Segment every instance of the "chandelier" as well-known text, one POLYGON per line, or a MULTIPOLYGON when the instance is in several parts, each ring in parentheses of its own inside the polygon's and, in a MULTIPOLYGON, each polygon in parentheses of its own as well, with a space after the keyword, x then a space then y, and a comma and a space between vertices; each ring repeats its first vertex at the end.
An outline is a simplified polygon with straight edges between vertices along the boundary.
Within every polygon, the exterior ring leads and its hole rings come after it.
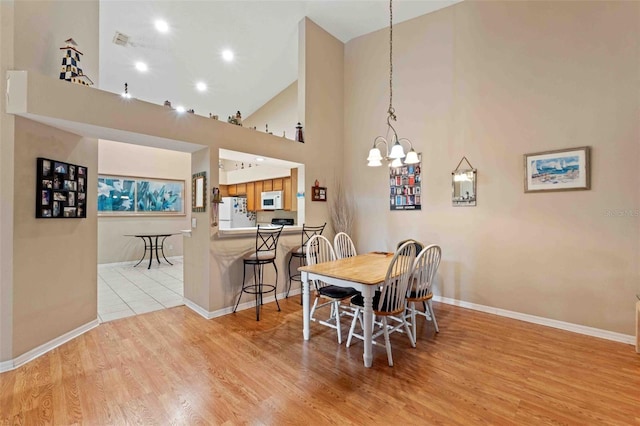
POLYGON ((373 146, 369 153, 367 166, 376 167, 382 165, 381 161, 384 159, 390 162, 390 167, 400 167, 404 164, 416 164, 421 161, 413 148, 410 140, 406 138, 399 138, 395 129, 390 121, 397 121, 395 110, 392 105, 393 91, 392 81, 393 75, 392 49, 393 41, 393 21, 392 0, 390 0, 389 5, 390 18, 389 35, 389 105, 387 113, 387 136, 391 130, 391 142, 387 141, 384 137, 379 136, 374 139, 373 146), (385 156, 383 157, 378 146, 382 144, 385 144, 385 156), (409 151, 406 155, 402 143, 408 144, 409 151))

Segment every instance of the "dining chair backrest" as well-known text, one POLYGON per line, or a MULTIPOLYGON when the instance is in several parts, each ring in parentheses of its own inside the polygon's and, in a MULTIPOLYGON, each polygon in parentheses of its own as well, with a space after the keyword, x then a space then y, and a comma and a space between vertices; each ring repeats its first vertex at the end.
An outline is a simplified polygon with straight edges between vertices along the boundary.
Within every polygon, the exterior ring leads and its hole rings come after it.
MULTIPOLYGON (((325 237, 321 235, 313 235, 307 243, 306 260, 307 265, 313 265, 336 260, 336 256, 330 241, 325 237)), ((317 289, 326 285, 327 284, 319 280, 313 280, 317 289)))
POLYGON ((344 232, 340 232, 334 236, 334 250, 337 258, 339 259, 356 256, 357 254, 354 243, 353 242, 349 235, 344 232))
POLYGON ((420 242, 414 239, 405 239, 407 240, 400 241, 397 245, 397 249, 399 249, 403 244, 407 242, 411 242, 413 243, 415 247, 416 255, 421 252, 424 248, 426 246, 420 242))
POLYGON ((305 251, 305 246, 312 237, 316 235, 321 235, 326 225, 326 221, 323 225, 317 226, 310 226, 303 223, 302 238, 302 242, 301 246, 305 251))
POLYGON ((399 249, 395 252, 387 271, 385 281, 380 291, 380 297, 377 308, 377 312, 381 312, 389 314, 396 314, 405 310, 405 301, 409 279, 413 271, 412 269, 416 256, 415 246, 412 240, 401 245, 399 249))
POLYGON ((259 259, 262 254, 272 254, 274 259, 275 259, 278 240, 284 226, 273 227, 273 226, 266 227, 262 227, 258 225, 256 237, 256 254, 259 259))
POLYGON ((433 244, 426 247, 417 255, 413 268, 413 273, 407 295, 412 298, 422 299, 431 293, 437 271, 441 258, 441 248, 437 245, 433 244))
POLYGON ((336 256, 330 241, 325 237, 321 235, 314 235, 307 243, 306 257, 307 265, 313 265, 336 260, 336 256))

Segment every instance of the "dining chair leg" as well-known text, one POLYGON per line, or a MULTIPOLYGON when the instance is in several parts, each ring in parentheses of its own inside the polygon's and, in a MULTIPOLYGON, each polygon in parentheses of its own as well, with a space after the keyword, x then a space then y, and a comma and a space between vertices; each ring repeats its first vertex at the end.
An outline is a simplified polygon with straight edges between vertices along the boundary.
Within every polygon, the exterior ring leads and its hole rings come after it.
MULTIPOLYGON (((361 308, 357 307, 355 311, 354 315, 349 331, 346 347, 349 347, 352 339, 356 324, 357 320, 358 320, 361 314, 361 308)), ((360 321, 362 325, 362 320, 360 320, 360 321)))
POLYGON ((432 301, 430 298, 427 303, 428 304, 429 312, 433 321, 436 332, 437 333, 439 332, 439 328, 437 322, 435 314, 432 307, 432 301))
POLYGON ((340 321, 340 317, 339 306, 340 302, 336 301, 332 303, 333 308, 335 317, 335 322, 337 330, 338 343, 341 344, 342 342, 341 326, 340 321))
POLYGON ((413 340, 416 341, 417 339, 417 332, 416 313, 416 309, 415 302, 411 302, 411 318, 412 330, 413 340))
POLYGON ((393 362, 390 342, 388 328, 387 317, 383 315, 382 322, 383 329, 386 351, 387 351, 388 363, 391 368, 393 366, 393 362))
POLYGON ((411 343, 411 346, 415 348, 416 346, 416 341, 409 327, 405 316, 403 316, 402 319, 405 331, 408 336, 411 343))

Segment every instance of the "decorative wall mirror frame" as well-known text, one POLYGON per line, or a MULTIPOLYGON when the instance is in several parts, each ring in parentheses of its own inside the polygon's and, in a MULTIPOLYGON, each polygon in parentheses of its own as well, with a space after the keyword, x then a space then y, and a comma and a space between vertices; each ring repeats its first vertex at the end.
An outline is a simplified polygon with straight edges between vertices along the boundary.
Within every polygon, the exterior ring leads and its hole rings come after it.
POLYGON ((196 174, 192 175, 192 212, 206 212, 206 172, 201 172, 196 174))
POLYGON ((456 168, 452 173, 452 206, 476 206, 477 193, 476 191, 477 171, 464 156, 456 168), (462 165, 463 161, 467 163, 468 168, 461 169, 460 166, 462 165))

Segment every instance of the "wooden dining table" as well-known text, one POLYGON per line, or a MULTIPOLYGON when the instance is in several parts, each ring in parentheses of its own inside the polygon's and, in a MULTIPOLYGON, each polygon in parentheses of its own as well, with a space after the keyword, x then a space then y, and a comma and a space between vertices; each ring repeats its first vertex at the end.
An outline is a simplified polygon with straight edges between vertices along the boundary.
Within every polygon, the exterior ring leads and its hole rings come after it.
POLYGON ((375 290, 384 282, 389 265, 393 257, 393 253, 379 252, 373 252, 339 260, 300 267, 301 277, 303 285, 303 340, 309 340, 311 336, 310 331, 310 283, 314 280, 320 280, 328 284, 343 287, 351 287, 361 292, 364 300, 364 328, 363 332, 364 338, 364 351, 363 358, 365 367, 372 367, 372 329, 373 313, 372 304, 375 290))

